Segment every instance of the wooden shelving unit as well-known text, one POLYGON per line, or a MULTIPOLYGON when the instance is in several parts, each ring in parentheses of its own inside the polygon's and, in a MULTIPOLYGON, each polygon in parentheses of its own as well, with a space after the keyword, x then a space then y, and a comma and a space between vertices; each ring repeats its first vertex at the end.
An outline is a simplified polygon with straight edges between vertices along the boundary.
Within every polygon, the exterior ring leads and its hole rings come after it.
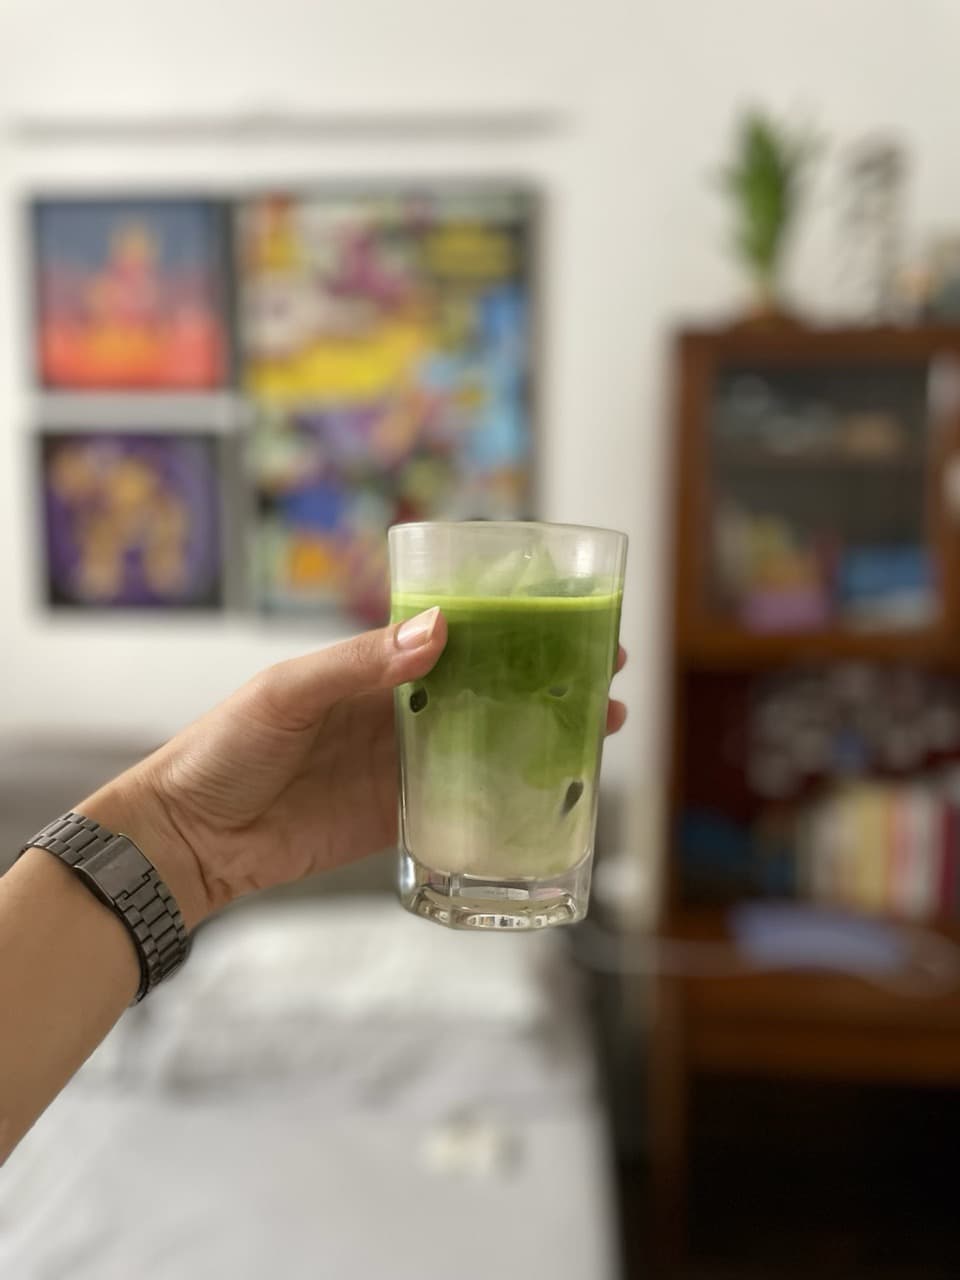
MULTIPOLYGON (((860 663, 960 673, 960 524, 951 506, 950 469, 960 457, 959 328, 757 330, 746 327, 682 332, 675 343, 674 497, 671 710, 671 840, 661 932, 665 939, 731 944, 729 910, 742 896, 733 888, 728 903, 700 903, 686 881, 680 831, 684 813, 695 803, 711 740, 720 752, 723 733, 703 697, 714 681, 751 683, 776 672, 860 663), (718 589, 717 512, 722 502, 737 499, 739 484, 749 501, 775 515, 782 500, 811 537, 817 520, 835 522, 840 556, 851 550, 843 522, 855 514, 860 545, 873 512, 878 527, 910 539, 933 567, 929 614, 913 624, 863 626, 849 619, 840 596, 826 591, 827 612, 818 626, 752 629, 730 588, 718 589), (728 392, 736 405, 737 378, 779 389, 795 417, 802 400, 833 397, 838 420, 849 413, 887 414, 902 430, 902 447, 888 456, 856 456, 840 448, 796 449, 772 427, 766 440, 737 438, 737 414, 719 403, 728 392), (844 496, 829 497, 827 479, 844 496)), ((960 1083, 960 992, 920 999, 896 987, 825 972, 757 972, 732 976, 669 977, 659 980, 650 1105, 657 1228, 664 1274, 684 1254, 690 1087, 698 1073, 913 1083, 960 1083)), ((923 923, 960 944, 960 921, 949 917, 923 923)))

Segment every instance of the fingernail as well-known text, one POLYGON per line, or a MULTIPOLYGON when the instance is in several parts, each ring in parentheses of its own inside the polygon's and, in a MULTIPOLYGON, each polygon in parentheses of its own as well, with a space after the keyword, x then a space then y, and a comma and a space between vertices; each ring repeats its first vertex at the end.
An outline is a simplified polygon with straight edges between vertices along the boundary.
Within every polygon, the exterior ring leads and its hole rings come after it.
POLYGON ((439 607, 435 606, 403 622, 396 631, 395 642, 397 648, 403 650, 411 650, 419 648, 427 644, 432 637, 440 611, 439 607))

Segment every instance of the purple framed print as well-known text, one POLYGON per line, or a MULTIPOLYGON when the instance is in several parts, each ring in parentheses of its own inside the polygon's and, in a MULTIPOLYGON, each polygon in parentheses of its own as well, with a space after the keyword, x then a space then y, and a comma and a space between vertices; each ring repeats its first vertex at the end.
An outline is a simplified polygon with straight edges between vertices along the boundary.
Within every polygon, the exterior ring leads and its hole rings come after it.
POLYGON ((45 430, 39 436, 45 558, 44 581, 46 599, 51 605, 78 608, 108 608, 207 609, 220 607, 223 597, 221 498, 218 436, 209 432, 45 430))

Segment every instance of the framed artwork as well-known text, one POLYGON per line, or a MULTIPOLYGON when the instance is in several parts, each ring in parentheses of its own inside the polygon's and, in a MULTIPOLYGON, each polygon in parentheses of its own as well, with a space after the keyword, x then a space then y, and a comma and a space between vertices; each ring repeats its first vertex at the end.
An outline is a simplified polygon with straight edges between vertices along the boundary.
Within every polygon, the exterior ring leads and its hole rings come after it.
POLYGON ((38 377, 42 387, 53 390, 206 390, 225 386, 229 377, 230 346, 226 299, 228 256, 225 209, 217 202, 189 199, 70 200, 39 200, 33 207, 35 288, 35 340, 38 377))
POLYGON ((221 604, 223 592, 221 505, 217 436, 211 433, 69 430, 40 433, 40 460, 45 558, 44 567, 45 594, 49 604, 79 608, 215 608, 221 604))
POLYGON ((257 501, 254 555, 259 603, 268 610, 340 607, 367 622, 382 617, 386 607, 385 529, 394 522, 430 518, 515 518, 529 513, 532 457, 531 398, 533 196, 513 189, 262 197, 240 206, 237 229, 239 326, 243 386, 258 408, 250 458, 257 501))
POLYGON ((367 450, 374 417, 350 408, 325 412, 263 412, 252 439, 252 459, 256 486, 257 512, 252 546, 259 606, 266 611, 313 611, 320 607, 339 608, 363 621, 380 621, 385 609, 387 572, 385 531, 399 498, 390 485, 403 486, 405 474, 378 470, 367 450))

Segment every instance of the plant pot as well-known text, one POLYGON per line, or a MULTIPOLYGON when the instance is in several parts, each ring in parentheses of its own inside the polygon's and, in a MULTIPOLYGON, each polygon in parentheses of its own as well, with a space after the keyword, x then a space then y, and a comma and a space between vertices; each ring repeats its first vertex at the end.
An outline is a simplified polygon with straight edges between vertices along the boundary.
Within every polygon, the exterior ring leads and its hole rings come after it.
POLYGON ((786 308, 780 297, 776 281, 765 277, 753 280, 753 299, 737 324, 748 327, 798 327, 800 322, 794 314, 786 308))

